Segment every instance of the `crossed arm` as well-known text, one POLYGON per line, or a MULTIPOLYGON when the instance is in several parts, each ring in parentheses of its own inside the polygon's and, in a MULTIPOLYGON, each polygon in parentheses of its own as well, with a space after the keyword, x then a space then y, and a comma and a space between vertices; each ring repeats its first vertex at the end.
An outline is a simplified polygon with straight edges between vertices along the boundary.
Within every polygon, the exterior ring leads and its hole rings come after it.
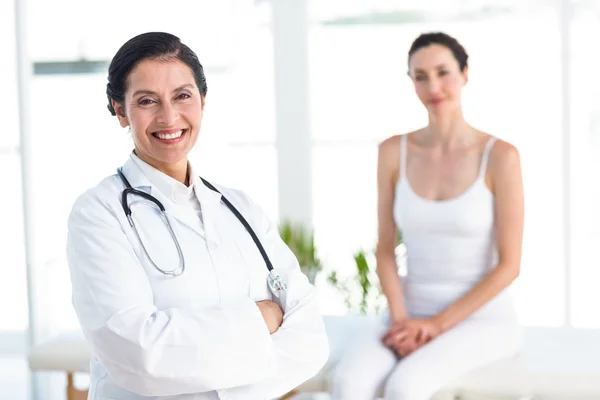
POLYGON ((77 203, 70 217, 67 254, 73 287, 73 303, 83 331, 95 355, 115 382, 126 390, 146 396, 163 396, 214 391, 227 394, 229 399, 257 398, 273 398, 285 393, 317 373, 328 357, 328 345, 323 322, 318 310, 314 289, 300 271, 295 257, 271 228, 264 234, 263 241, 271 250, 271 258, 288 282, 287 297, 279 304, 281 315, 271 302, 255 303, 252 299, 243 297, 225 304, 189 309, 176 308, 158 309, 154 303, 154 294, 148 278, 118 220, 98 197, 88 196, 77 203))

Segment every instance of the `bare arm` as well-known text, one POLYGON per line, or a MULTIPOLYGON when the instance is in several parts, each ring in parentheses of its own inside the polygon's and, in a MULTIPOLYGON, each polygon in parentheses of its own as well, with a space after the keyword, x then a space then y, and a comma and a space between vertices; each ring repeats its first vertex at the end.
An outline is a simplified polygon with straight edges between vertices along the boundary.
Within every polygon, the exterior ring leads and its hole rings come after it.
POLYGON ((495 205, 496 237, 499 255, 499 262, 492 272, 470 291, 440 314, 434 318, 441 331, 445 331, 466 318, 492 299, 511 284, 519 276, 522 245, 522 241, 524 217, 524 200, 522 178, 519 153, 515 147, 508 143, 499 141, 492 152, 490 158, 489 171, 495 199, 495 205))
POLYGON ((377 274, 389 305, 391 320, 396 323, 406 318, 406 311, 401 283, 397 268, 395 253, 397 230, 393 216, 394 188, 397 180, 399 160, 399 137, 395 136, 384 141, 379 145, 377 175, 378 199, 378 239, 376 251, 377 269, 377 274))

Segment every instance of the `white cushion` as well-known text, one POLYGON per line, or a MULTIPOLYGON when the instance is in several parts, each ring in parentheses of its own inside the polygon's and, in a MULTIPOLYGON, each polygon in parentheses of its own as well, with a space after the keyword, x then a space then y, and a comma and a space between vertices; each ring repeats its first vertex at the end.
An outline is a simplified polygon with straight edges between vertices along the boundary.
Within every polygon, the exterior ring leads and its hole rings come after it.
POLYGON ((69 334, 60 336, 44 342, 34 347, 30 352, 28 358, 30 370, 37 371, 41 370, 52 371, 83 372, 88 373, 91 356, 91 352, 88 344, 85 340, 82 335, 74 334, 69 334))
POLYGON ((453 384, 452 387, 457 394, 465 393, 497 396, 501 398, 507 397, 522 396, 540 397, 546 399, 583 399, 592 396, 600 397, 600 386, 598 382, 600 376, 596 374, 572 373, 534 370, 530 368, 526 360, 523 358, 498 362, 477 370, 469 374, 453 384))

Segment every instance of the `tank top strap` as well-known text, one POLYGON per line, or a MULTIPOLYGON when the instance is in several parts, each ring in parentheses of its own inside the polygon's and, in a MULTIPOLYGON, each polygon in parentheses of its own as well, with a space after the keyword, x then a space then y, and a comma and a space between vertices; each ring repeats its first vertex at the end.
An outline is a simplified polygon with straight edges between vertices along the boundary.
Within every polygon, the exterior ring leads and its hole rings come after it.
POLYGON ((482 156, 479 172, 479 177, 482 178, 484 177, 487 169, 488 159, 489 159, 489 155, 494 144, 497 140, 498 139, 492 136, 488 141, 484 149, 482 156))
POLYGON ((400 180, 402 180, 406 178, 407 150, 407 134, 403 134, 400 138, 400 157, 399 174, 400 180))

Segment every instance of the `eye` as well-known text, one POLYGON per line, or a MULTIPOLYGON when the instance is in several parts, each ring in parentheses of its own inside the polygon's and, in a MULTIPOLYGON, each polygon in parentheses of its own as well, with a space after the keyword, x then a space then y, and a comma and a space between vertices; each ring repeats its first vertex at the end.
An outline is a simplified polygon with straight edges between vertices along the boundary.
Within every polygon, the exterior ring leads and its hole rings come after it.
POLYGON ((143 105, 149 105, 155 102, 152 99, 144 98, 138 102, 138 104, 143 105))
POLYGON ((442 71, 439 71, 439 76, 444 76, 448 74, 448 71, 444 70, 440 70, 442 71))
POLYGON ((417 75, 415 79, 418 81, 423 81, 427 79, 426 76, 422 75, 417 75))
POLYGON ((183 93, 179 94, 177 98, 180 99, 187 99, 191 98, 191 95, 187 93, 183 93))

